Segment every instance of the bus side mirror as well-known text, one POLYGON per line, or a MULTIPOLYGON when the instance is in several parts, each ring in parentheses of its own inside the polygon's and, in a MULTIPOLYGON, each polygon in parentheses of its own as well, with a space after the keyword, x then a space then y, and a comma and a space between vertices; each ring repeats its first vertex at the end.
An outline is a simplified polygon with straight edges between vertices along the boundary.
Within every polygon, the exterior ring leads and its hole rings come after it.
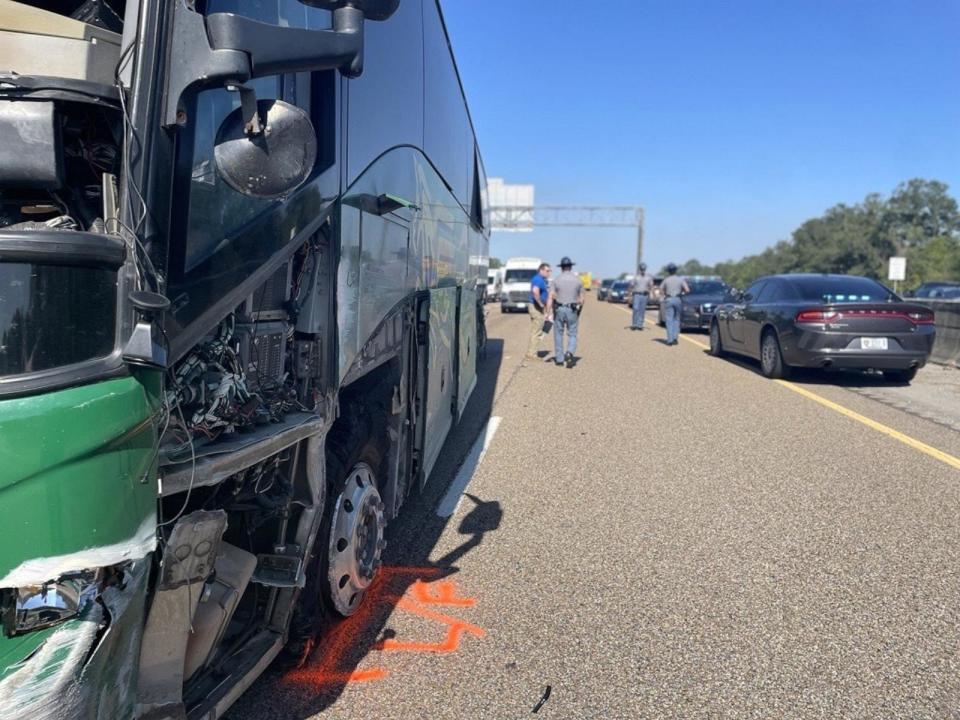
POLYGON ((249 57, 251 78, 290 72, 338 69, 347 77, 358 77, 363 71, 363 32, 365 19, 382 21, 388 19, 399 5, 399 0, 315 0, 309 4, 332 10, 332 30, 314 30, 273 25, 231 13, 212 13, 206 17, 206 26, 213 51, 240 51, 249 57))
POLYGON ((251 197, 272 198, 285 196, 305 182, 310 176, 315 165, 317 154, 316 131, 307 113, 294 105, 275 99, 257 100, 248 88, 240 88, 242 105, 226 116, 217 133, 214 148, 214 157, 218 175, 234 190, 251 197))
POLYGON ((183 97, 188 89, 242 84, 250 79, 284 73, 336 69, 349 78, 359 77, 363 70, 364 20, 383 21, 388 19, 399 7, 399 0, 302 0, 300 2, 332 11, 332 30, 316 30, 279 26, 254 20, 234 13, 214 13, 204 16, 197 12, 191 0, 175 0, 171 34, 171 62, 167 73, 164 97, 164 126, 169 127, 181 124, 187 120, 183 97))

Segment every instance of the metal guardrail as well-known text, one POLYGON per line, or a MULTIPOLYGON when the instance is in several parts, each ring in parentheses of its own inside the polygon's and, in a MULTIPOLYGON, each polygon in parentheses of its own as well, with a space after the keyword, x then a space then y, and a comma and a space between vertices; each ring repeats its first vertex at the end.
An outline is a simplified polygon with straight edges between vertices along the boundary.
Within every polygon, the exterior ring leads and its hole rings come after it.
POLYGON ((956 367, 960 367, 960 300, 929 300, 909 299, 909 301, 932 308, 935 314, 936 338, 931 356, 931 361, 956 367))

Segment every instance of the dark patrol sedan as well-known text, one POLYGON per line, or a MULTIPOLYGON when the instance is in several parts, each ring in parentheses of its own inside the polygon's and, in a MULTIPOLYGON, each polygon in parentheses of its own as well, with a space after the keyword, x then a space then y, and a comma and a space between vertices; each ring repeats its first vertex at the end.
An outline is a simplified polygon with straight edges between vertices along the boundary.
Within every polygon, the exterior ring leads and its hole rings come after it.
POLYGON ((628 303, 631 301, 630 282, 625 280, 618 280, 611 285, 608 291, 606 298, 607 302, 616 303, 628 303))
POLYGON ((605 300, 610 288, 616 281, 615 279, 603 279, 597 291, 597 300, 605 300))
MULTIPOLYGON (((680 324, 681 330, 694 329, 708 329, 716 308, 726 300, 730 288, 720 280, 711 278, 686 278, 691 292, 681 296, 682 306, 680 324)), ((658 322, 661 326, 665 325, 665 314, 662 297, 659 304, 658 322)))
POLYGON ((760 359, 762 373, 769 378, 785 377, 792 367, 880 369, 889 380, 908 383, 926 362, 933 346, 935 331, 933 312, 926 307, 905 302, 879 282, 860 276, 793 274, 761 278, 719 306, 710 325, 710 353, 716 356, 729 352, 760 359))

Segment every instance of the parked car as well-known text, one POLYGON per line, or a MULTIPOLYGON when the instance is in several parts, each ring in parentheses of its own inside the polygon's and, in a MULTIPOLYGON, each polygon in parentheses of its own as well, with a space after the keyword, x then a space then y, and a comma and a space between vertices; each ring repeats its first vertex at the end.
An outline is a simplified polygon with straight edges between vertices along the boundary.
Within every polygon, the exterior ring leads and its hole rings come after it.
POLYGON ((891 381, 909 382, 929 358, 935 336, 934 313, 927 307, 906 302, 877 281, 859 276, 803 274, 768 276, 755 281, 743 292, 731 296, 717 308, 710 326, 710 354, 720 356, 729 352, 760 359, 762 373, 769 378, 785 377, 793 367, 878 369, 891 381))
POLYGON ((607 294, 606 301, 613 303, 628 303, 630 300, 630 293, 631 283, 627 280, 617 280, 611 285, 607 294))
MULTIPOLYGON (((680 326, 681 330, 692 329, 708 329, 717 306, 723 303, 729 293, 729 287, 718 278, 686 278, 691 292, 680 297, 682 305, 680 326)), ((658 322, 662 327, 665 323, 665 309, 661 298, 658 304, 658 322)))
POLYGON ((944 281, 933 281, 922 284, 913 291, 907 294, 909 297, 921 299, 949 299, 956 298, 960 292, 960 282, 944 281))
POLYGON ((659 308, 661 297, 661 293, 660 288, 663 278, 655 275, 654 280, 654 287, 648 295, 647 304, 647 308, 659 308))
POLYGON ((611 277, 607 279, 603 279, 600 284, 597 291, 597 299, 602 301, 607 299, 607 297, 610 287, 617 281, 611 277))

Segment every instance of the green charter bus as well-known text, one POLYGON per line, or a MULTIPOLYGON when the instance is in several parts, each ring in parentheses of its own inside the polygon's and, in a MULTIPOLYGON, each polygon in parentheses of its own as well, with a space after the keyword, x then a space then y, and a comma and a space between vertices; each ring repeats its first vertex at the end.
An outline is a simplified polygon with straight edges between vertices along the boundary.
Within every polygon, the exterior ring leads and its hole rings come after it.
POLYGON ((0 0, 0 718, 218 718, 281 651, 303 655, 325 623, 357 612, 380 567, 385 525, 429 478, 447 434, 459 419, 475 385, 489 239, 484 168, 437 0, 0 0))

